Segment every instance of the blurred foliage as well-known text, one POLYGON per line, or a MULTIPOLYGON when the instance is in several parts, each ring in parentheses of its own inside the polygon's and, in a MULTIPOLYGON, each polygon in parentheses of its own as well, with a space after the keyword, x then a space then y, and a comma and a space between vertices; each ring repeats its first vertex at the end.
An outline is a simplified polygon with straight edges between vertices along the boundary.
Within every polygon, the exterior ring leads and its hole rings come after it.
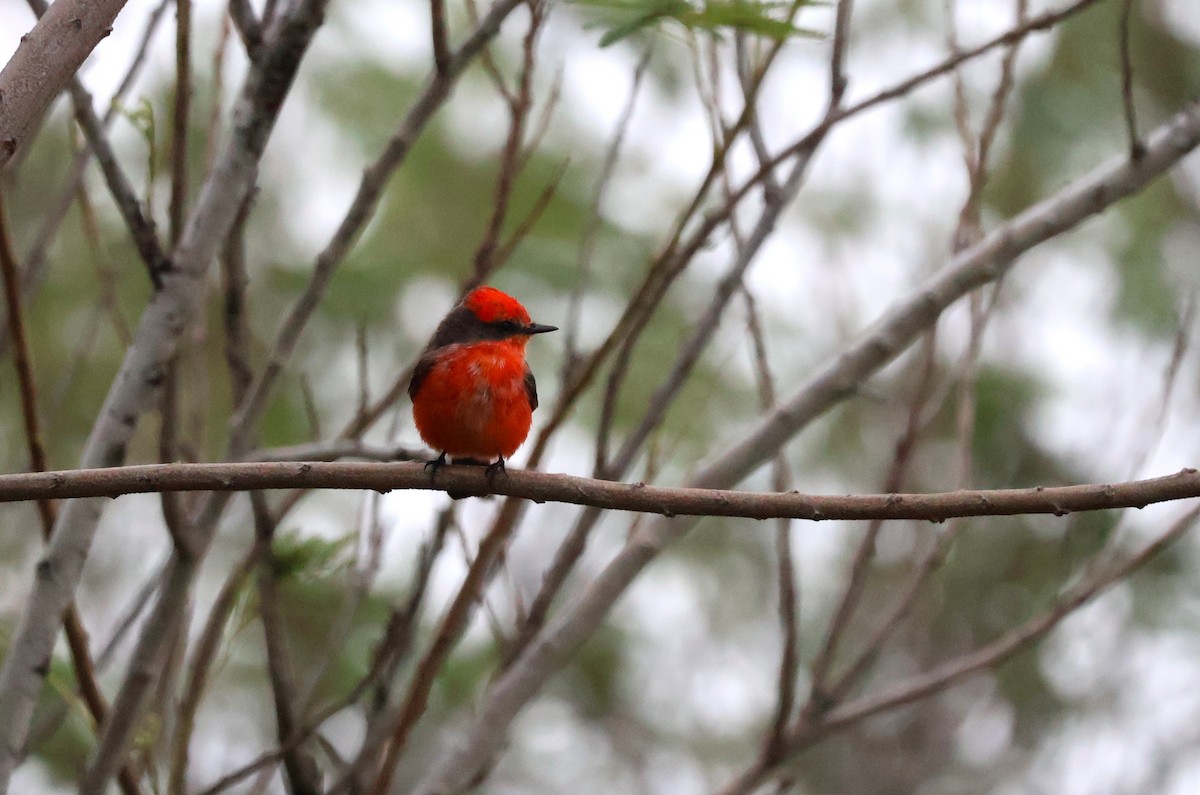
POLYGON ((671 21, 690 31, 700 31, 719 36, 723 32, 736 31, 773 39, 784 39, 796 36, 819 38, 824 34, 795 26, 790 20, 802 6, 814 4, 810 1, 786 2, 779 0, 717 0, 696 4, 683 0, 572 0, 573 4, 600 11, 603 21, 597 24, 607 29, 599 42, 601 47, 606 47, 647 28, 660 26, 663 22, 671 21))
POLYGON ((272 566, 275 578, 282 581, 297 579, 318 579, 345 568, 348 564, 348 549, 355 543, 355 536, 348 534, 332 540, 302 533, 293 529, 276 536, 272 544, 272 566))
MULTIPOLYGON (((1020 83, 1012 115, 1012 141, 999 152, 987 195, 989 204, 1003 216, 1014 214, 1080 174, 1082 168, 1102 157, 1128 151, 1127 133, 1122 120, 1118 27, 1121 3, 1100 3, 1059 30, 1051 59, 1031 78, 1020 83)), ((1163 180, 1114 208, 1125 229, 1115 268, 1121 291, 1114 309, 1117 317, 1155 334, 1175 328, 1176 299, 1180 285, 1171 283, 1169 273, 1162 265, 1164 235, 1192 213, 1191 205, 1169 180, 1163 180)), ((1195 47, 1166 25, 1159 9, 1147 7, 1132 15, 1129 46, 1134 75, 1133 94, 1140 134, 1200 92, 1200 65, 1195 57, 1195 47)))

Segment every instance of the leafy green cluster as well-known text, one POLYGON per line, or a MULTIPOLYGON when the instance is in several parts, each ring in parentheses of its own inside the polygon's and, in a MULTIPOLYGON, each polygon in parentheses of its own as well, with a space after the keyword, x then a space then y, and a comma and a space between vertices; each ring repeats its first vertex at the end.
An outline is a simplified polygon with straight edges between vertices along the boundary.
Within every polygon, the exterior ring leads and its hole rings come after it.
POLYGON ((795 37, 821 38, 823 34, 797 26, 791 21, 801 6, 812 5, 812 1, 782 2, 775 0, 710 0, 700 3, 693 3, 686 0, 573 0, 573 4, 599 11, 602 19, 596 24, 606 30, 599 41, 602 48, 611 45, 647 28, 656 28, 669 21, 676 23, 689 31, 699 31, 718 36, 723 32, 734 31, 779 40, 795 37))

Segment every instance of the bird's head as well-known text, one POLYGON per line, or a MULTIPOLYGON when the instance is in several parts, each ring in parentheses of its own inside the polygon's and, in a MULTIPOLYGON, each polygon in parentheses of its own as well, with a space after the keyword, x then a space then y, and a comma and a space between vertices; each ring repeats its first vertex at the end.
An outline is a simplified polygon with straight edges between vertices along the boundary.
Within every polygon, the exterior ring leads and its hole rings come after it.
POLYGON ((529 314, 525 307, 515 299, 498 289, 488 286, 481 286, 471 291, 463 300, 462 306, 474 315, 476 319, 492 333, 488 336, 494 335, 501 337, 526 337, 535 334, 557 330, 555 327, 532 322, 529 314))
POLYGON ((479 340, 508 340, 523 346, 531 335, 555 331, 557 327, 532 322, 528 312, 516 299, 497 289, 487 285, 473 289, 444 320, 435 333, 430 348, 479 340))

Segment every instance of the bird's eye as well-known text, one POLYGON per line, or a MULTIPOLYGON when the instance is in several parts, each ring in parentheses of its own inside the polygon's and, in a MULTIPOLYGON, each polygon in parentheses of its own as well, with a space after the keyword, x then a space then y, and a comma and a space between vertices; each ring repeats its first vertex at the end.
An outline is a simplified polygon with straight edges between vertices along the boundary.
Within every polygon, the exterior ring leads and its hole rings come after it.
POLYGON ((497 324, 500 329, 509 332, 516 332, 520 330, 520 324, 514 320, 503 320, 497 324))

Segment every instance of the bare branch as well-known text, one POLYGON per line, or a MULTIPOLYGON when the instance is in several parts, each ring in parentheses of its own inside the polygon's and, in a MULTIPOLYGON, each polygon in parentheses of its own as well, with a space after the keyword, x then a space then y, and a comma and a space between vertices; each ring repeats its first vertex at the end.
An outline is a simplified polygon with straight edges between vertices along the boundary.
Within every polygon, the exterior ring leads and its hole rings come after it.
MULTIPOLYGON (((473 273, 470 280, 470 287, 483 283, 502 261, 497 259, 496 254, 503 225, 509 214, 510 202, 517 178, 524 165, 522 154, 526 127, 533 100, 531 92, 535 63, 536 41, 544 19, 544 5, 542 0, 530 0, 529 5, 531 18, 523 40, 522 63, 515 92, 505 95, 509 110, 509 124, 507 137, 501 154, 491 206, 492 210, 486 229, 473 257, 473 273)), ((440 0, 431 0, 436 7, 440 0)))
MULTIPOLYGON (((925 698, 944 689, 976 672, 997 666, 1046 635, 1076 610, 1147 563, 1194 526, 1200 510, 1199 505, 1188 511, 1160 536, 1127 559, 1067 590, 1051 608, 979 649, 944 663, 933 670, 895 684, 876 694, 865 696, 836 709, 812 723, 801 723, 789 737, 787 758, 832 732, 884 711, 925 698)), ((779 766, 777 761, 751 769, 720 791, 722 795, 749 795, 779 766)))
MULTIPOLYGON (((85 195, 83 188, 83 177, 86 167, 94 154, 90 146, 85 146, 76 154, 71 171, 51 211, 45 215, 32 242, 26 252, 22 286, 23 295, 27 300, 41 284, 45 274, 46 257, 50 245, 76 197, 85 195)), ((102 123, 106 130, 116 115, 123 99, 132 86, 145 61, 150 42, 167 7, 173 0, 163 0, 150 14, 130 64, 119 86, 107 104, 102 123)), ((118 334, 124 343, 128 344, 129 332, 123 328, 118 328, 118 334)))
MULTIPOLYGON (((153 220, 137 198, 106 136, 104 123, 94 110, 92 97, 77 77, 72 76, 67 83, 77 121, 86 136, 100 166, 112 196, 127 225, 132 239, 147 269, 150 280, 156 289, 161 288, 161 276, 170 265, 158 237, 153 220)), ((48 15, 46 0, 26 0, 38 17, 48 15)))
POLYGON ((355 196, 337 231, 317 258, 309 285, 280 325, 266 366, 239 407, 232 423, 230 449, 237 454, 247 450, 250 431, 260 416, 277 380, 289 361, 301 334, 339 266, 372 215, 392 174, 403 163, 416 139, 437 110, 448 97, 451 89, 464 69, 497 33, 502 22, 524 0, 500 0, 490 11, 474 32, 455 53, 445 74, 432 74, 421 94, 379 157, 366 169, 355 196))
POLYGON ((946 267, 934 275, 909 298, 893 308, 862 338, 806 382, 794 398, 765 419, 736 446, 700 471, 694 479, 695 485, 717 487, 735 484, 769 457, 782 442, 828 408, 849 396, 868 377, 907 348, 947 307, 973 289, 1000 278, 1023 252, 1099 213, 1117 201, 1140 190, 1200 144, 1200 102, 1194 102, 1149 136, 1145 158, 1139 161, 1122 160, 1099 167, 1090 174, 1025 211, 952 259, 946 267))
POLYGON ((17 49, 0 74, 0 168, 7 164, 17 150, 27 145, 29 135, 39 124, 50 103, 67 84, 91 52, 110 32, 115 18, 125 4, 125 0, 61 0, 54 4, 22 38, 17 49))
POLYGON ((500 515, 489 532, 480 543, 475 560, 471 563, 464 581, 447 611, 431 646, 416 668, 401 710, 386 746, 383 762, 370 790, 375 795, 386 795, 399 757, 414 726, 424 712, 436 676, 465 629, 475 603, 481 598, 485 581, 503 550, 515 524, 518 507, 517 501, 509 500, 500 508, 500 515))
MULTIPOLYGON (((254 519, 257 563, 257 585, 259 597, 259 612, 265 640, 266 661, 275 709, 277 736, 281 743, 285 742, 298 731, 298 717, 296 713, 300 701, 287 647, 277 593, 272 546, 276 526, 270 515, 265 496, 259 491, 250 494, 254 519)), ((283 750, 282 757, 292 795, 317 795, 320 791, 320 773, 313 758, 298 745, 283 750)))
MULTIPOLYGON (((167 363, 175 354, 181 333, 199 307, 204 279, 217 248, 228 233, 244 197, 254 183, 260 157, 307 45, 322 19, 325 0, 294 4, 280 16, 270 52, 251 70, 234 120, 234 133, 203 190, 176 249, 174 265, 143 314, 141 322, 81 456, 83 467, 109 466, 120 463, 142 413, 152 407, 167 363)), ((64 505, 29 599, 0 674, 0 792, 6 789, 29 727, 34 703, 41 689, 61 615, 72 598, 103 508, 97 500, 76 500, 64 505)), ((85 785, 102 790, 127 736, 114 738, 116 746, 104 747, 108 730, 96 757, 102 764, 91 771, 85 785)), ((129 704, 136 713, 142 700, 138 697, 129 704)), ((169 627, 161 627, 158 642, 166 638, 169 627)), ((147 662, 152 665, 159 655, 149 653, 147 662)))
POLYGON ((616 165, 631 123, 636 102, 641 92, 642 83, 654 51, 649 45, 641 56, 633 73, 632 84, 606 150, 603 161, 597 174, 585 227, 580 239, 576 264, 576 280, 570 294, 565 328, 563 381, 572 373, 578 354, 577 340, 581 315, 582 297, 590 286, 593 260, 597 236, 603 221, 601 209, 616 170, 616 165))
POLYGON ((1144 145, 1138 136, 1136 114, 1133 93, 1133 70, 1130 49, 1130 25, 1133 0, 1123 0, 1119 20, 1119 29, 1118 33, 1122 84, 1122 102, 1129 144, 1130 159, 1136 160, 1144 155, 1144 145))
POLYGON ((253 62, 258 59, 263 45, 263 36, 262 25, 256 16, 249 0, 229 0, 228 11, 229 18, 233 20, 234 25, 248 55, 253 62))
MULTIPOLYGON (((778 610, 782 637, 775 712, 770 729, 765 738, 761 756, 773 757, 779 754, 794 707, 800 657, 798 630, 800 605, 791 542, 791 521, 783 518, 777 520, 775 549, 777 558, 778 610)), ((766 336, 763 330, 756 301, 748 289, 742 288, 747 310, 747 327, 754 354, 756 376, 762 409, 766 411, 773 409, 776 402, 776 388, 767 355, 766 336)), ((772 463, 772 485, 776 492, 785 492, 790 486, 792 478, 786 457, 781 452, 772 463)))
POLYGON ((200 703, 206 693, 210 672, 220 646, 221 636, 243 588, 255 565, 257 551, 252 548, 228 575, 209 610, 205 625, 194 643, 185 683, 181 688, 181 697, 176 712, 175 732, 171 749, 167 789, 168 795, 185 795, 187 791, 187 771, 190 741, 200 703))
MULTIPOLYGON (((850 394, 868 378, 904 350, 937 320, 943 310, 971 290, 1002 276, 1020 254, 1140 189, 1200 144, 1200 105, 1197 101, 1149 136, 1146 156, 1138 162, 1127 160, 1097 168, 1091 175, 1024 212, 951 261, 949 265, 892 310, 829 365, 817 372, 791 400, 781 405, 741 442, 698 472, 691 481, 696 487, 732 486, 776 453, 800 428, 850 394)), ((494 681, 470 726, 464 730, 448 754, 432 769, 417 791, 454 792, 471 782, 488 764, 504 741, 508 724, 555 670, 559 669, 586 638, 594 633, 620 595, 660 551, 689 532, 695 520, 665 518, 643 526, 578 599, 558 613, 518 660, 494 681)))
POLYGON ((449 69, 450 53, 448 43, 447 27, 444 0, 430 0, 431 12, 431 34, 435 67, 438 75, 445 75, 449 69))
POLYGON ((171 191, 169 211, 169 232, 172 245, 177 243, 183 227, 188 188, 187 169, 189 115, 193 88, 192 81, 190 52, 191 46, 191 0, 176 0, 176 76, 173 107, 171 150, 171 191))
POLYGON ((674 516, 727 516, 760 519, 787 518, 810 520, 909 519, 939 522, 953 517, 1034 514, 1064 515, 1074 512, 1133 507, 1200 496, 1200 472, 1187 468, 1173 475, 1121 483, 925 493, 901 493, 846 496, 739 491, 710 488, 668 488, 509 468, 509 476, 490 480, 482 468, 465 465, 442 466, 433 479, 420 463, 333 463, 316 461, 145 465, 0 475, 0 503, 48 498, 96 498, 165 491, 202 491, 231 492, 278 489, 446 490, 470 496, 503 495, 539 502, 554 502, 674 516))

